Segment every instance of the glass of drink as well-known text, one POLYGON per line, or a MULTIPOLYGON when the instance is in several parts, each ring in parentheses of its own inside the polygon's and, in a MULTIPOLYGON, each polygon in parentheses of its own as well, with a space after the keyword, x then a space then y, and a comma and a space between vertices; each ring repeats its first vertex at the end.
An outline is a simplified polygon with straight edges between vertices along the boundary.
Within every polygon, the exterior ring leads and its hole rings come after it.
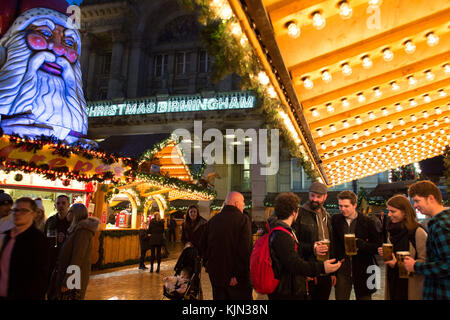
POLYGON ((405 269, 404 264, 404 260, 406 256, 410 256, 410 252, 408 251, 399 251, 396 253, 397 257, 397 262, 399 270, 399 278, 408 278, 409 276, 409 272, 405 269))
POLYGON ((57 230, 55 229, 48 229, 47 232, 47 238, 51 239, 50 240, 50 241, 54 241, 55 243, 54 247, 57 247, 58 243, 57 234, 57 230))
POLYGON ((322 245, 326 245, 328 247, 327 252, 323 255, 317 255, 317 260, 322 262, 328 260, 329 260, 330 240, 326 239, 319 241, 319 244, 322 245))
POLYGON ((392 260, 393 249, 393 245, 390 243, 383 243, 383 247, 382 245, 383 251, 383 255, 384 261, 388 261, 392 260))
POLYGON ((357 250, 356 239, 355 234, 345 234, 344 237, 345 251, 346 255, 351 256, 357 255, 357 250))

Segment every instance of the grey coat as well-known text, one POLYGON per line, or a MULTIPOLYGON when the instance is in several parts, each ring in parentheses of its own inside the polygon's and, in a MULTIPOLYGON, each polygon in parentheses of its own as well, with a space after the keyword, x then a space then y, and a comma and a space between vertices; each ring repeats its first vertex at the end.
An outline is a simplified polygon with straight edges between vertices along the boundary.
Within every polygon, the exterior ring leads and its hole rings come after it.
POLYGON ((91 269, 91 263, 92 239, 99 226, 99 220, 94 217, 90 217, 81 221, 80 221, 73 232, 68 237, 64 243, 59 255, 57 263, 56 288, 59 294, 63 285, 67 287, 67 279, 69 278, 69 283, 73 283, 73 272, 69 274, 67 272, 68 267, 72 265, 79 266, 81 273, 80 299, 85 299, 84 298, 88 283, 91 269))

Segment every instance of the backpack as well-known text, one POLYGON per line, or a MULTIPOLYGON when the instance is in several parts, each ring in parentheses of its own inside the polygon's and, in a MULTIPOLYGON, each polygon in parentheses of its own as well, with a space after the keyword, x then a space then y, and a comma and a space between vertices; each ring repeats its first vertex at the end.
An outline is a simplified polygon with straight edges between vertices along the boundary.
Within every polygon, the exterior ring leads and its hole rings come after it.
MULTIPOLYGON (((269 240, 273 231, 280 230, 287 233, 292 236, 292 235, 289 231, 282 227, 276 227, 256 241, 250 258, 250 275, 253 286, 256 291, 261 294, 270 294, 274 292, 279 283, 279 280, 275 278, 274 272, 272 266, 272 260, 270 254, 269 240)), ((295 250, 297 250, 297 243, 295 243, 295 250)))

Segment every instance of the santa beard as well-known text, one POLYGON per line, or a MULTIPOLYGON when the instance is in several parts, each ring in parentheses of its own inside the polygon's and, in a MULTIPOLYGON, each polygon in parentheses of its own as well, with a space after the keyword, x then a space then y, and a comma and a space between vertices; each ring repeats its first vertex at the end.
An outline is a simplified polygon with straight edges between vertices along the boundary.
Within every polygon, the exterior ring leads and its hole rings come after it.
POLYGON ((5 44, 7 51, 7 60, 0 70, 0 114, 8 115, 7 119, 2 118, 1 125, 5 133, 14 133, 24 135, 53 135, 62 140, 74 140, 66 138, 71 130, 85 135, 87 131, 87 115, 85 111, 86 102, 83 95, 80 62, 76 62, 74 68, 64 57, 56 57, 51 51, 42 51, 34 52, 29 49, 25 40, 26 32, 22 31, 14 34, 5 44), (61 66, 63 73, 59 76, 44 72, 40 68, 44 62, 54 62, 61 66))

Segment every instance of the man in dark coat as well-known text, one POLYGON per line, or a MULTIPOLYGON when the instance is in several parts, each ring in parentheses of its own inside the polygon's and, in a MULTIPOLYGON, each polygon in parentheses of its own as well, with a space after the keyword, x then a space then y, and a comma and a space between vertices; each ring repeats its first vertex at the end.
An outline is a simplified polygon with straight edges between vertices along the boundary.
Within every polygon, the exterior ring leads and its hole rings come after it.
POLYGON ((14 221, 15 227, 7 232, 0 253, 0 297, 8 299, 44 300, 47 287, 47 282, 49 270, 48 257, 48 247, 45 237, 42 232, 34 226, 34 219, 36 215, 37 204, 30 198, 20 198, 15 203, 13 209, 14 221))
POLYGON ((150 237, 148 233, 148 222, 144 222, 142 227, 139 232, 139 236, 141 253, 140 261, 139 265, 139 269, 144 270, 148 269, 145 265, 145 257, 147 252, 150 248, 149 242, 150 238, 150 237))
POLYGON ((278 219, 271 219, 270 228, 281 227, 287 231, 277 230, 273 231, 269 239, 270 243, 272 264, 275 277, 280 281, 274 292, 268 295, 270 300, 302 300, 306 299, 306 282, 305 277, 315 277, 319 275, 334 272, 341 266, 341 262, 335 263, 333 259, 322 262, 313 259, 308 261, 302 258, 295 249, 296 238, 294 232, 291 228, 292 223, 297 219, 299 209, 300 199, 293 193, 280 193, 275 200, 275 214, 278 219))
POLYGON ((248 217, 243 214, 244 204, 244 199, 243 195, 237 192, 232 192, 227 195, 222 211, 209 220, 204 231, 204 241, 202 242, 204 257, 203 262, 208 273, 212 286, 214 300, 252 300, 252 295, 249 268, 252 245, 251 223, 248 217))
MULTIPOLYGON (((295 230, 299 243, 299 252, 302 258, 307 261, 325 261, 319 256, 325 256, 327 252, 332 253, 333 251, 331 217, 323 206, 327 198, 327 186, 319 182, 313 182, 310 187, 308 195, 309 199, 306 203, 302 205, 299 211, 298 217, 293 226, 295 230), (320 241, 324 240, 330 241, 330 249, 320 241)), ((322 274, 317 277, 309 278, 308 285, 309 292, 312 300, 328 300, 332 288, 336 283, 336 276, 322 274)), ((330 253, 329 259, 335 258, 330 253)))
POLYGON ((371 300, 371 295, 377 290, 374 288, 369 288, 367 281, 372 274, 368 271, 368 267, 372 265, 376 265, 376 260, 374 256, 377 252, 377 248, 381 246, 381 238, 375 227, 373 220, 361 214, 356 210, 357 204, 357 195, 351 191, 346 190, 338 194, 339 208, 341 213, 332 216, 332 223, 334 242, 334 255, 338 260, 345 259, 344 263, 337 273, 337 277, 335 289, 336 300, 349 300, 352 288, 354 285, 355 295, 357 300, 371 300), (344 234, 354 234, 356 239, 357 255, 347 256, 345 250, 344 234))

